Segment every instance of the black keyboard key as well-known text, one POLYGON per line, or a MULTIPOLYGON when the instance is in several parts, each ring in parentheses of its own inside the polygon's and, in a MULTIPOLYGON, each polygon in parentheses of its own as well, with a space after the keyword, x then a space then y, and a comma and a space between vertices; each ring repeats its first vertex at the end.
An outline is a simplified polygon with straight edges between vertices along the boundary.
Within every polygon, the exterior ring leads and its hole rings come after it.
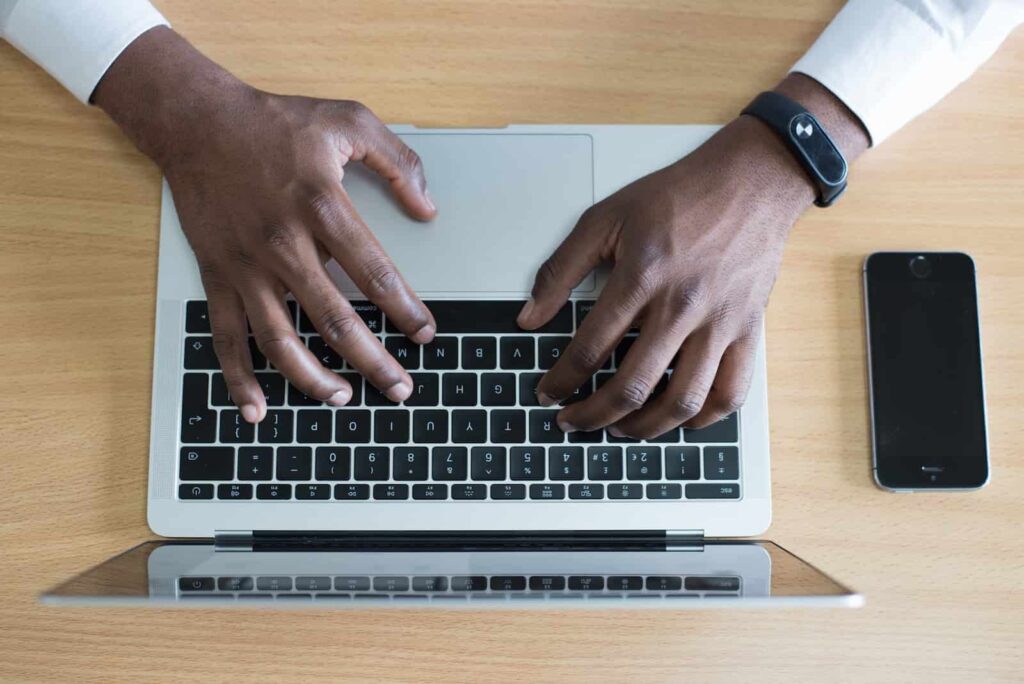
POLYGON ((562 402, 562 404, 567 405, 581 401, 587 398, 593 394, 593 378, 588 378, 587 380, 562 402))
POLYGON ((349 410, 343 409, 335 412, 335 441, 344 444, 362 444, 369 443, 371 439, 371 411, 363 409, 355 409, 349 410))
POLYGON ((735 483, 691 483, 686 485, 685 493, 687 499, 740 499, 740 485, 735 483))
POLYGON ((538 362, 541 369, 547 370, 553 368, 555 364, 571 341, 573 339, 568 336, 560 336, 558 337, 541 337, 538 341, 538 362))
POLYGON ((452 576, 450 582, 451 591, 486 591, 488 583, 486 576, 452 576))
POLYGON ((557 409, 534 409, 529 412, 529 441, 536 444, 555 443, 564 443, 565 434, 556 423, 557 409))
POLYGON ((362 401, 363 379, 358 373, 349 372, 338 374, 342 377, 349 383, 352 391, 352 395, 349 401, 346 405, 352 407, 360 405, 362 401))
POLYGON ((358 480, 379 481, 389 479, 390 449, 386 447, 356 447, 354 455, 354 479, 358 480))
POLYGON ((577 500, 599 500, 604 498, 604 485, 600 484, 583 483, 569 485, 569 498, 577 500))
POLYGON ((631 446, 626 448, 626 475, 628 480, 661 480, 662 466, 662 448, 657 446, 631 446))
POLYGON ((423 347, 423 368, 430 370, 453 370, 458 368, 458 338, 439 336, 423 347))
POLYGON ((587 474, 589 480, 621 480, 623 475, 622 447, 601 446, 599 447, 589 447, 587 451, 587 474))
POLYGON ((567 446, 569 447, 550 447, 548 451, 549 467, 549 480, 582 480, 584 473, 584 453, 582 447, 567 446))
POLYGON ((459 500, 479 500, 486 499, 487 493, 486 485, 482 484, 454 484, 451 490, 452 499, 459 500))
POLYGON ((521 444, 526 442, 526 411, 517 409, 508 409, 504 410, 491 410, 490 415, 490 442, 505 444, 521 444))
POLYGON ((404 500, 409 498, 409 486, 404 484, 377 484, 373 486, 373 498, 376 500, 404 500))
POLYGON ((529 488, 530 498, 534 500, 561 500, 565 498, 565 486, 561 484, 541 484, 531 484, 529 488))
POLYGON ((334 489, 334 499, 338 501, 365 500, 369 499, 370 493, 369 485, 359 484, 337 484, 334 489))
POLYGON ((740 577, 716 576, 709 576, 707 577, 687 577, 685 580, 685 588, 689 591, 738 591, 740 588, 740 577))
POLYGON ((257 429, 259 442, 272 444, 289 443, 293 442, 293 434, 294 412, 290 410, 268 410, 264 420, 260 422, 257 429))
POLYGON ((412 446, 414 447, 395 447, 393 451, 392 470, 394 480, 403 481, 423 481, 428 479, 429 459, 428 447, 412 446))
POLYGON ((295 498, 301 500, 326 500, 331 498, 331 486, 327 484, 300 484, 295 486, 295 498))
POLYGON ((412 394, 403 402, 407 406, 435 406, 439 405, 440 396, 439 387, 439 375, 432 373, 410 373, 413 384, 412 394))
POLYGON ((385 339, 385 347, 390 354, 395 358, 402 367, 408 370, 418 369, 420 366, 420 346, 416 344, 406 337, 402 336, 390 336, 385 339))
POLYGON ((448 411, 439 409, 437 410, 419 410, 413 411, 412 422, 412 441, 417 444, 436 444, 448 442, 448 411))
POLYGON ((181 427, 181 443, 212 443, 216 436, 216 412, 208 408, 208 375, 204 373, 186 373, 183 377, 181 427))
POLYGON ((613 356, 616 368, 620 368, 629 350, 636 341, 637 336, 633 335, 627 335, 619 342, 614 351, 613 356))
POLYGON ((288 395, 288 405, 292 406, 309 407, 322 406, 323 402, 309 397, 304 394, 295 387, 289 383, 287 395, 288 395))
POLYGON ((178 581, 178 589, 183 592, 204 591, 213 591, 216 587, 216 583, 214 577, 180 577, 178 581))
POLYGON ((179 472, 179 479, 185 481, 206 481, 229 480, 233 479, 235 453, 233 447, 182 447, 180 451, 179 472))
POLYGON ((643 496, 643 485, 636 483, 618 483, 618 484, 608 484, 608 499, 641 499, 643 496))
POLYGON ((293 581, 291 577, 283 576, 270 576, 266 577, 258 577, 256 581, 256 588, 260 591, 290 591, 293 587, 293 581))
POLYGON ((312 450, 308 447, 278 447, 276 451, 277 460, 276 471, 276 479, 286 481, 310 480, 312 476, 312 450))
POLYGON ((650 591, 677 591, 682 589, 682 578, 677 576, 647 576, 645 583, 646 589, 650 591))
POLYGON ((269 447, 243 447, 238 449, 237 479, 249 481, 268 480, 272 479, 273 471, 273 449, 269 447))
POLYGON ((483 410, 455 410, 451 412, 452 430, 451 442, 463 444, 479 444, 487 441, 487 412, 483 410))
POLYGON ((503 337, 500 341, 500 368, 510 370, 529 370, 534 368, 536 363, 536 353, 534 337, 503 337))
POLYGON ((682 485, 675 483, 649 483, 646 487, 646 494, 648 499, 657 500, 676 500, 682 498, 682 485))
POLYGON ((515 375, 511 373, 483 373, 480 379, 480 385, 481 405, 486 406, 514 406, 516 402, 517 381, 515 375))
POLYGON ((497 348, 496 339, 492 337, 463 337, 461 344, 462 369, 485 370, 497 368, 497 348))
POLYGON ((196 300, 198 301, 190 301, 186 303, 186 332, 191 333, 210 333, 211 331, 207 301, 196 300))
POLYGON ((332 441, 332 424, 333 414, 331 410, 301 410, 297 412, 297 441, 301 443, 328 443, 332 441))
POLYGON ((374 441, 378 443, 404 443, 409 441, 410 433, 410 411, 403 409, 382 409, 374 412, 374 441))
POLYGON ((490 576, 490 587, 492 591, 522 591, 526 589, 527 580, 525 576, 496 576, 490 576))
POLYGON ((261 388, 266 402, 269 407, 283 406, 285 402, 285 382, 284 377, 276 373, 271 373, 255 373, 255 377, 261 388))
POLYGON ((379 576, 374 578, 373 583, 373 587, 374 591, 386 592, 405 591, 409 591, 409 581, 407 577, 397 576, 379 576))
POLYGON ((179 499, 192 499, 197 500, 212 499, 214 495, 214 488, 212 484, 201 484, 183 483, 179 485, 179 499))
POLYGON ((334 578, 334 587, 336 590, 351 591, 369 591, 371 584, 371 579, 367 576, 339 576, 334 578))
POLYGON ((290 317, 289 319, 292 325, 296 325, 296 323, 298 316, 298 305, 296 301, 290 299, 285 302, 290 317))
POLYGON ((450 481, 459 481, 467 479, 468 467, 468 451, 466 447, 433 447, 432 452, 432 476, 433 480, 450 481))
POLYGON ((254 370, 258 371, 267 368, 268 363, 265 357, 260 350, 254 337, 250 336, 248 339, 248 344, 254 370))
POLYGON ((682 441, 679 428, 672 428, 666 432, 647 440, 648 442, 655 443, 662 443, 677 444, 682 441))
POLYGON ((477 402, 477 375, 473 373, 447 373, 442 376, 442 402, 444 406, 475 406, 477 402))
POLYGON ((521 484, 492 484, 490 487, 490 498, 493 500, 522 500, 526 498, 526 486, 521 484))
POLYGON ((376 407, 393 407, 398 406, 398 403, 393 401, 385 395, 377 388, 367 381, 365 384, 365 405, 376 407))
POLYGON ((217 489, 217 495, 218 499, 227 500, 240 500, 251 499, 253 495, 253 487, 249 484, 220 484, 217 489))
POLYGON ((244 420, 239 411, 235 410, 222 410, 220 413, 220 443, 245 444, 252 443, 255 437, 255 425, 249 423, 244 420))
POLYGON ((543 480, 546 472, 545 463, 545 451, 543 447, 512 447, 510 455, 510 480, 543 480))
POLYGON ((544 374, 542 373, 521 373, 519 376, 519 402, 521 406, 535 407, 540 406, 536 393, 537 386, 544 374))
POLYGON ((643 577, 637 576, 609 576, 607 579, 607 586, 609 590, 616 591, 621 591, 625 590, 630 591, 642 590, 644 586, 644 582, 643 577))
POLYGON ((446 500, 448 497, 448 486, 444 484, 417 484, 412 486, 412 497, 416 500, 446 500))
POLYGON ((700 447, 683 446, 683 447, 665 447, 665 474, 667 480, 696 480, 700 478, 700 447))
POLYGON ((529 580, 529 588, 534 591, 561 591, 565 589, 566 584, 566 580, 564 576, 532 576, 529 580))
POLYGON ((343 447, 318 447, 315 452, 315 479, 326 481, 348 480, 350 476, 351 462, 351 448, 343 447))
POLYGON ((326 576, 306 576, 295 578, 295 589, 299 591, 328 591, 332 588, 331 583, 331 578, 326 576))
POLYGON ((569 576, 568 581, 568 587, 570 591, 600 591, 604 589, 605 583, 604 577, 597 575, 586 575, 582 576, 569 576))
MULTIPOLYGON (((432 313, 437 324, 437 330, 443 334, 498 334, 502 333, 511 334, 522 332, 516 323, 517 316, 525 304, 524 300, 468 300, 464 301, 442 300, 424 301, 432 313)), ((571 333, 573 329, 573 319, 571 305, 567 303, 550 321, 536 332, 545 333, 571 333)), ((388 319, 386 326, 389 332, 397 332, 393 322, 388 319)))
POLYGON ((341 370, 344 366, 344 359, 320 337, 316 336, 311 336, 308 341, 308 346, 313 356, 317 358, 324 367, 333 370, 341 370))
POLYGON ((292 497, 292 486, 288 484, 261 484, 257 486, 256 495, 258 500, 290 500, 292 497))
POLYGON ((218 372, 211 375, 210 379, 211 389, 210 405, 220 407, 234 406, 234 402, 227 388, 223 374, 218 372))
POLYGON ((699 429, 692 429, 688 428, 684 430, 684 440, 689 443, 734 443, 738 441, 738 414, 734 413, 707 427, 699 429))
POLYGON ((576 430, 567 434, 569 443, 600 443, 605 441, 605 432, 602 428, 597 430, 587 431, 576 430))
POLYGON ((739 476, 739 453, 737 447, 728 446, 726 447, 704 447, 703 456, 704 477, 708 480, 737 480, 739 476))
POLYGON ((502 447, 472 447, 471 452, 471 479, 480 481, 506 480, 506 449, 502 447))
POLYGON ((185 339, 184 368, 190 370, 219 370, 220 366, 214 350, 212 336, 190 336, 185 339))
POLYGON ((446 591, 448 588, 448 578, 444 576, 438 576, 436 577, 428 576, 422 577, 414 577, 412 580, 412 587, 413 591, 422 592, 429 592, 446 591))
POLYGON ((364 300, 351 301, 352 307, 361 318, 369 330, 375 334, 380 334, 383 329, 383 314, 379 307, 374 303, 364 300))

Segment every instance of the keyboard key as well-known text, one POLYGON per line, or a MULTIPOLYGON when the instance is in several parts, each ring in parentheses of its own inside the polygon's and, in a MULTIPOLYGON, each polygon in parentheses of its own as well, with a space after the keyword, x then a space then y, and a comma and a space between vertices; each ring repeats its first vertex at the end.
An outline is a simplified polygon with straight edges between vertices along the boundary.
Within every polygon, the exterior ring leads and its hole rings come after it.
POLYGON ((643 496, 643 485, 636 483, 617 483, 608 485, 608 495, 609 499, 641 499, 643 496))
POLYGON ((589 480, 621 480, 623 471, 622 462, 622 447, 589 447, 587 451, 587 475, 589 480))
POLYGON ((377 591, 387 592, 404 591, 409 591, 409 581, 407 577, 395 576, 380 576, 373 579, 373 589, 377 591))
POLYGON ((249 336, 248 343, 249 348, 254 370, 262 370, 268 367, 267 361, 265 357, 259 349, 255 337, 249 336))
POLYGON ((685 580, 685 588, 689 591, 738 591, 740 588, 740 577, 712 576, 710 577, 687 577, 685 580))
POLYGON ((435 406, 439 405, 439 375, 434 373, 410 373, 413 384, 413 391, 409 398, 403 403, 407 406, 435 406))
POLYGON ((541 369, 547 370, 553 368, 555 364, 571 341, 573 339, 567 335, 563 337, 541 337, 538 341, 538 362, 541 369))
POLYGON ((222 373, 215 373, 210 376, 211 390, 210 405, 221 407, 234 406, 234 402, 228 390, 222 373))
MULTIPOLYGON (((522 333, 515 320, 526 301, 520 300, 433 300, 424 302, 433 314, 439 332, 445 334, 511 334, 522 333)), ((536 332, 543 333, 571 333, 573 328, 573 319, 571 305, 567 303, 548 323, 536 332)), ((385 325, 389 332, 398 332, 392 321, 388 320, 385 325)))
POLYGON ((385 347, 390 354, 395 358, 402 367, 408 370, 418 369, 420 366, 420 347, 406 337, 402 336, 390 336, 385 339, 385 347))
POLYGON ((295 486, 295 498, 301 500, 323 500, 330 499, 331 495, 331 486, 326 484, 300 484, 295 486))
POLYGON ((311 336, 308 341, 308 346, 313 356, 317 358, 324 367, 333 370, 341 370, 344 366, 344 359, 320 337, 316 336, 311 336))
POLYGON ((445 373, 442 378, 442 402, 444 406, 475 406, 477 402, 477 375, 473 373, 445 373))
POLYGON ((686 443, 734 443, 738 441, 738 414, 734 413, 707 427, 699 429, 685 428, 683 436, 686 443))
POLYGON ((186 303, 186 332, 191 333, 211 333, 210 321, 208 311, 208 306, 206 301, 190 301, 186 303))
POLYGON ((350 476, 351 456, 351 449, 347 447, 318 447, 315 452, 315 479, 329 481, 348 480, 350 476))
POLYGON ((271 407, 278 406, 283 406, 285 402, 285 382, 284 377, 276 373, 254 373, 255 376, 262 390, 267 405, 271 407))
POLYGON ((337 484, 334 489, 334 498, 339 501, 358 500, 368 500, 370 494, 369 485, 359 484, 337 484))
POLYGON ((512 447, 510 455, 510 480, 544 480, 545 471, 545 451, 543 447, 512 447))
POLYGON ((665 448, 665 475, 668 480, 695 480, 700 478, 700 448, 687 446, 681 447, 676 446, 665 448))
POLYGON ((534 409, 529 412, 529 441, 536 444, 551 443, 564 443, 565 434, 558 426, 556 420, 558 409, 534 409))
POLYGON ((646 494, 648 499, 657 500, 674 500, 682 498, 682 485, 674 483, 649 483, 646 487, 646 494))
POLYGON ((526 442, 526 412, 522 410, 512 409, 508 410, 491 410, 490 415, 490 442, 505 444, 521 444, 526 442))
POLYGON ((448 587, 448 578, 444 576, 436 577, 414 577, 412 580, 412 587, 413 591, 426 592, 447 591, 448 587))
POLYGON ((206 481, 229 480, 233 479, 234 463, 234 447, 182 447, 180 451, 179 470, 179 479, 185 481, 206 481))
POLYGON ((607 589, 614 591, 620 591, 627 590, 629 591, 642 590, 644 585, 643 577, 637 576, 609 576, 607 579, 607 589))
POLYGON ((292 496, 292 486, 287 484, 261 484, 257 486, 257 499, 266 500, 290 500, 292 496))
POLYGON ((535 367, 536 359, 535 342, 533 337, 503 337, 500 341, 500 365, 501 369, 518 370, 529 370, 535 367))
POLYGON ((295 578, 295 589, 299 591, 329 591, 332 587, 332 582, 330 577, 324 576, 305 576, 295 578))
POLYGON ((479 481, 506 480, 506 450, 502 447, 473 447, 471 451, 471 479, 479 481))
POLYGON ((297 441, 301 443, 328 443, 332 441, 332 410, 301 410, 297 412, 297 441))
POLYGON ((683 581, 681 577, 673 576, 647 576, 645 583, 646 589, 650 591, 677 591, 681 589, 683 581))
POLYGON ((309 480, 312 476, 312 450, 308 447, 278 447, 276 451, 277 460, 276 479, 287 481, 309 480))
POLYGON ((527 580, 525 576, 492 576, 490 579, 490 587, 492 591, 521 591, 526 589, 527 580))
POLYGON ((548 454, 549 462, 549 480, 582 480, 584 471, 584 453, 582 447, 551 447, 548 454))
POLYGON ((565 498, 565 486, 561 484, 531 484, 529 488, 530 498, 536 500, 560 500, 565 498))
POLYGON ((293 432, 294 412, 290 410, 268 410, 264 420, 260 422, 257 429, 259 442, 275 444, 282 443, 291 443, 293 439, 293 432))
POLYGON ((386 396, 377 388, 367 381, 365 384, 365 405, 376 407, 395 407, 399 404, 393 401, 386 396))
POLYGON ((568 587, 570 591, 600 591, 604 589, 605 581, 602 576, 592 575, 585 575, 581 576, 569 576, 568 581, 568 587))
POLYGON ((672 444, 681 442, 680 432, 680 428, 673 428, 662 434, 647 440, 648 442, 657 443, 667 443, 672 444))
POLYGON ((198 500, 205 499, 212 499, 214 495, 214 488, 212 484, 183 484, 179 484, 179 499, 194 499, 198 500))
POLYGON ((389 471, 390 449, 386 447, 356 447, 354 455, 354 479, 376 481, 389 479, 389 471))
POLYGON ((443 484, 417 484, 412 486, 412 497, 416 500, 446 500, 448 497, 448 486, 443 484))
POLYGON ((733 483, 726 484, 712 483, 691 483, 686 485, 685 495, 687 499, 740 499, 740 488, 739 484, 733 483))
POLYGON ((183 377, 182 395, 181 442, 186 443, 213 443, 216 436, 216 412, 208 408, 207 398, 208 386, 208 375, 204 373, 186 373, 183 377))
POLYGON ((448 410, 417 410, 412 413, 412 441, 417 444, 435 444, 448 442, 448 410))
POLYGON ((599 500, 604 498, 604 485, 600 484, 582 483, 584 484, 575 484, 569 485, 569 499, 584 500, 590 499, 599 500))
POLYGON ((258 577, 256 580, 256 588, 260 591, 290 591, 293 587, 293 582, 291 577, 283 576, 269 576, 265 577, 258 577))
POLYGON ((335 412, 335 441, 344 444, 350 444, 369 443, 371 438, 371 415, 369 410, 351 409, 343 409, 335 412))
POLYGON ((597 430, 587 431, 576 430, 567 434, 569 443, 600 443, 605 441, 605 432, 602 428, 597 430))
POLYGON ((452 499, 459 500, 481 500, 486 498, 487 492, 486 485, 482 484, 458 484, 452 486, 451 493, 452 499))
POLYGON ((219 370, 220 366, 215 353, 211 336, 190 336, 185 339, 184 362, 184 368, 190 370, 219 370))
POLYGON ((521 373, 519 376, 519 402, 521 406, 535 407, 540 406, 536 393, 537 386, 544 374, 542 373, 521 373))
POLYGON ((516 402, 516 376, 511 373, 483 373, 480 379, 480 386, 481 404, 485 406, 514 406, 516 402))
POLYGON ((374 412, 374 441, 378 443, 404 443, 409 441, 410 433, 410 411, 403 409, 382 409, 374 412))
POLYGON ((289 383, 287 395, 288 395, 288 406, 300 406, 310 407, 323 406, 323 402, 314 399, 307 396, 289 383))
POLYGON ((254 441, 256 429, 254 425, 247 422, 243 419, 239 411, 235 410, 222 410, 220 413, 220 442, 233 444, 240 443, 246 444, 254 441))
POLYGON ((565 576, 532 576, 529 580, 529 588, 534 591, 561 591, 565 589, 566 581, 565 576))
POLYGON ((485 591, 487 588, 487 578, 484 576, 453 576, 450 581, 451 591, 485 591))
POLYGON ((704 447, 703 456, 704 477, 708 480, 737 480, 739 476, 739 453, 737 447, 727 446, 729 447, 704 447))
POLYGON ((369 330, 375 334, 380 334, 383 330, 383 315, 379 307, 374 303, 364 300, 351 301, 352 307, 361 318, 369 330))
POLYGON ((587 398, 593 394, 593 378, 589 378, 561 403, 567 405, 581 401, 587 398))
POLYGON ((634 335, 627 335, 621 339, 614 351, 613 357, 616 368, 620 368, 629 350, 638 337, 634 335))
POLYGON ((237 479, 242 480, 272 480, 273 454, 273 449, 269 447, 243 447, 238 449, 238 460, 237 479))
POLYGON ((497 344, 494 337, 464 337, 461 342, 461 350, 462 368, 473 370, 485 370, 497 368, 497 344))
POLYGON ((220 484, 217 489, 217 495, 218 499, 229 500, 238 500, 251 499, 253 495, 253 487, 249 484, 220 484))
POLYGON ((655 446, 632 446, 626 448, 626 475, 629 480, 661 480, 662 464, 662 448, 655 446))
POLYGON ((506 484, 492 484, 490 487, 490 498, 493 500, 522 500, 526 498, 526 485, 505 483, 506 484))
POLYGON ((377 484, 373 486, 373 498, 376 500, 404 500, 409 498, 409 486, 404 484, 389 484, 377 484))
POLYGON ((362 403, 363 387, 364 382, 362 376, 357 373, 351 372, 347 372, 338 374, 342 377, 349 383, 352 391, 352 395, 346 406, 353 407, 360 405, 362 403))
POLYGON ((479 444, 487 441, 487 412, 483 410, 454 410, 451 415, 452 425, 452 442, 465 444, 479 444))
POLYGON ((178 586, 179 590, 184 592, 199 591, 213 591, 216 586, 214 577, 180 577, 178 581, 178 586))
POLYGON ((435 337, 433 341, 423 346, 423 368, 431 370, 453 370, 458 368, 458 338, 452 337, 435 337))
POLYGON ((468 451, 466 447, 459 447, 433 447, 432 452, 432 476, 433 480, 450 481, 459 481, 467 479, 468 465, 468 451))
POLYGON ((394 447, 392 464, 393 479, 401 481, 422 481, 428 479, 429 455, 427 447, 413 446, 415 447, 394 447))

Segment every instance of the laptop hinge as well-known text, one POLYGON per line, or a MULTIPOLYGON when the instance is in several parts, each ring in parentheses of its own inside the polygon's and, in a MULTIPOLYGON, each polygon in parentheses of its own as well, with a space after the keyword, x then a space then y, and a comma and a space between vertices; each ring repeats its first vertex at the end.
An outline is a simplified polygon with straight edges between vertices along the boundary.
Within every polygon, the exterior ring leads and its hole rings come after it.
POLYGON ((665 543, 667 551, 703 551, 704 529, 671 529, 665 531, 665 543))
POLYGON ((223 531, 217 530, 214 535, 214 547, 215 551, 251 551, 253 548, 253 533, 250 531, 223 531))

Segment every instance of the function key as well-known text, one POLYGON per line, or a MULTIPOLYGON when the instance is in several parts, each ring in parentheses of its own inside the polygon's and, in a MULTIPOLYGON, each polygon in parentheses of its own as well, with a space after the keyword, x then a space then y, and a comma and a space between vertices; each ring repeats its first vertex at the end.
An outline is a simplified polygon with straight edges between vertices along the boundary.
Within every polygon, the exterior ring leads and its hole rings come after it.
POLYGON ((178 586, 179 590, 184 592, 189 591, 213 591, 216 586, 214 577, 180 577, 178 580, 178 586))
POLYGON ((253 495, 253 487, 249 484, 220 484, 217 489, 217 495, 218 499, 227 500, 242 500, 251 499, 253 495))
POLYGON ((423 346, 423 368, 431 370, 453 370, 458 368, 458 338, 442 336, 435 337, 433 341, 423 346))
POLYGON ((324 484, 300 484, 295 486, 295 493, 296 499, 305 500, 325 500, 331 498, 331 489, 330 485, 324 484))
POLYGON ((519 336, 501 337, 500 344, 500 365, 501 369, 520 370, 534 369, 536 363, 535 342, 533 337, 519 336))
POLYGON ((482 484, 458 484, 452 486, 451 494, 453 499, 458 500, 481 500, 486 499, 487 493, 486 485, 482 484))
POLYGON ((492 576, 490 579, 490 588, 494 591, 521 591, 526 589, 527 581, 525 576, 492 576))
POLYGON ((696 480, 700 478, 700 448, 692 446, 679 446, 665 448, 665 475, 668 480, 696 480))
POLYGON ((257 499, 266 500, 290 500, 292 496, 292 486, 287 484, 259 484, 256 493, 257 499))
POLYGON ((703 462, 705 479, 712 480, 735 480, 739 478, 739 453, 737 447, 727 446, 729 447, 704 447, 703 462))
POLYGON ((179 485, 179 499, 212 499, 214 494, 214 489, 212 484, 200 484, 184 483, 179 485))
POLYGON ((404 484, 394 484, 389 483, 385 484, 378 484, 373 486, 373 498, 376 500, 404 500, 409 498, 409 486, 404 484))
POLYGON ((644 586, 644 582, 643 577, 637 576, 609 576, 607 579, 607 585, 609 590, 618 591, 626 590, 631 591, 638 590, 642 590, 644 586))
POLYGON ((351 448, 344 447, 318 447, 315 452, 315 479, 320 480, 334 481, 341 480, 346 480, 350 478, 351 448))
POLYGON ((414 577, 412 580, 412 587, 413 591, 429 592, 442 591, 446 591, 448 587, 448 578, 444 576, 427 576, 425 577, 414 577))
POLYGON ((258 591, 290 591, 293 587, 293 582, 291 577, 283 576, 270 576, 266 577, 258 577, 256 580, 256 586, 258 591))
POLYGON ((249 577, 221 577, 217 579, 218 590, 223 591, 252 591, 254 586, 253 578, 249 577))
POLYGON ((385 339, 385 348, 396 360, 402 367, 408 370, 418 369, 420 366, 420 346, 403 336, 390 336, 385 339))
POLYGON ((564 576, 531 576, 529 579, 529 588, 534 591, 560 591, 565 589, 566 584, 566 580, 564 576))
POLYGON ((464 337, 461 344, 462 362, 462 368, 469 370, 484 370, 496 368, 497 362, 496 340, 492 337, 464 337))
POLYGON ((655 446, 631 446, 626 448, 626 470, 627 478, 631 480, 661 480, 662 466, 662 448, 655 446))
POLYGON ((683 431, 685 441, 689 443, 734 443, 738 441, 738 414, 734 413, 705 428, 693 429, 688 428, 683 431))
POLYGON ((185 338, 184 367, 189 370, 219 370, 220 366, 215 353, 211 336, 193 336, 185 338))
POLYGON ((233 480, 235 450, 231 447, 182 447, 180 451, 179 468, 179 479, 185 481, 200 481, 233 480))
POLYGON ((238 449, 237 475, 239 480, 272 480, 273 451, 271 447, 243 447, 238 449))
POLYGON ((568 581, 568 588, 572 591, 600 591, 604 589, 605 582, 604 577, 597 575, 584 575, 580 576, 569 576, 568 581))
POLYGON ((643 485, 636 483, 622 483, 620 484, 610 484, 608 487, 608 497, 611 499, 621 500, 626 499, 641 499, 643 495, 643 485))
POLYGON ((651 483, 646 486, 646 494, 648 499, 657 500, 677 500, 682 498, 682 485, 675 483, 651 483))
POLYGON ((187 301, 186 308, 186 332, 191 333, 210 333, 211 331, 207 301, 187 301))
POLYGON ((444 484, 415 484, 412 488, 412 498, 415 500, 446 500, 448 497, 448 486, 444 484))
POLYGON ((740 588, 740 578, 727 576, 708 576, 706 577, 687 577, 685 580, 685 589, 691 591, 738 591, 740 588))
POLYGON ((531 484, 529 488, 530 498, 534 500, 561 500, 565 498, 565 486, 561 484, 531 484))
POLYGON ((573 484, 569 486, 569 498, 576 500, 599 500, 604 498, 604 485, 600 484, 583 483, 581 484, 573 484))
POLYGON ((538 346, 539 368, 546 370, 553 368, 555 364, 571 341, 573 339, 567 335, 563 337, 541 337, 538 342, 538 346))
POLYGON ((686 485, 686 499, 736 499, 740 498, 740 488, 739 484, 729 483, 730 484, 708 483, 692 483, 686 485))
POLYGON ((344 591, 366 591, 370 589, 371 579, 367 576, 338 576, 334 578, 334 589, 344 591))
POLYGON ((295 578, 295 589, 301 591, 326 591, 331 589, 332 582, 330 577, 324 576, 305 576, 295 578))
POLYGON ((487 578, 484 576, 453 576, 450 581, 451 591, 485 591, 487 588, 487 578))
POLYGON ((682 587, 683 581, 681 577, 675 576, 648 576, 646 580, 645 586, 647 590, 654 591, 679 591, 682 587))
POLYGON ((392 592, 395 591, 409 591, 409 580, 407 577, 395 576, 380 576, 373 579, 373 590, 378 591, 392 592))
POLYGON ((490 498, 493 500, 522 500, 526 498, 526 487, 522 484, 514 484, 507 483, 503 484, 492 484, 490 487, 490 498))
POLYGON ((334 499, 340 501, 361 500, 365 500, 369 499, 370 491, 368 485, 359 484, 345 485, 340 484, 335 486, 334 491, 334 499))

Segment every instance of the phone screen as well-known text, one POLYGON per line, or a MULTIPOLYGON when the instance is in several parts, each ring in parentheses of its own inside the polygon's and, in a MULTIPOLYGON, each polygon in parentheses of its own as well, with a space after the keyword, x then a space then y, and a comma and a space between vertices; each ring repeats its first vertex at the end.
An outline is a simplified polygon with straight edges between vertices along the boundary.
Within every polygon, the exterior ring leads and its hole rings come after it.
POLYGON ((973 488, 982 486, 988 478, 988 466, 980 336, 974 268, 972 258, 962 253, 875 253, 868 258, 865 268, 874 450, 876 478, 882 486, 897 489, 940 488, 973 488))

